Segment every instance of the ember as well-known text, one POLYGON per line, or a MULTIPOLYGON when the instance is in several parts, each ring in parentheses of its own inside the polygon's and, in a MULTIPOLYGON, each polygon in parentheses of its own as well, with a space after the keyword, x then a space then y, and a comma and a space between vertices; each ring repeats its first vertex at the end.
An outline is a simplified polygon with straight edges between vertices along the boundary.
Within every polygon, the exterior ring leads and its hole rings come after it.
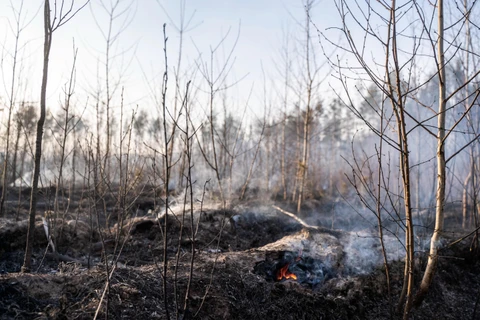
POLYGON ((279 281, 283 279, 292 279, 297 280, 297 276, 295 274, 288 271, 289 263, 287 263, 284 267, 280 268, 277 273, 276 279, 279 281))
POLYGON ((330 278, 334 276, 334 272, 332 271, 318 259, 314 259, 309 256, 304 255, 302 251, 297 254, 290 251, 272 251, 266 253, 266 259, 258 262, 254 268, 255 273, 265 275, 268 280, 273 281, 283 281, 291 279, 301 284, 309 285, 313 287, 323 283, 330 278))

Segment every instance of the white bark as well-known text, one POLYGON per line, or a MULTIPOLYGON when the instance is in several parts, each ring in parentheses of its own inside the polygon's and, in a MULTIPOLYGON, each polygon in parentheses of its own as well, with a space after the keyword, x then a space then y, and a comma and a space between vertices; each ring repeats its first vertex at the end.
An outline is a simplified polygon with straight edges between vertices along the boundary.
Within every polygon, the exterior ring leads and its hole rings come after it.
POLYGON ((436 201, 436 211, 435 228, 431 240, 430 249, 427 266, 417 295, 417 303, 421 302, 426 294, 433 280, 438 260, 438 252, 444 224, 445 187, 446 174, 444 142, 445 134, 446 84, 444 50, 444 31, 443 8, 443 0, 438 0, 438 33, 439 37, 437 46, 438 62, 439 93, 437 147, 437 178, 436 201))

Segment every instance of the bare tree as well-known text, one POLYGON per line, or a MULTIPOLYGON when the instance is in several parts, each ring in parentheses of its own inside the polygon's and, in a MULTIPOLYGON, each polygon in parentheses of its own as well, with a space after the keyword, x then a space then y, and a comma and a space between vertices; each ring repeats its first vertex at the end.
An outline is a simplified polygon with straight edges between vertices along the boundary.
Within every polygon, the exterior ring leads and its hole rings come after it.
POLYGON ((283 200, 286 201, 287 199, 288 188, 287 187, 287 174, 286 151, 286 138, 287 116, 287 111, 289 99, 288 92, 289 94, 291 66, 292 63, 289 50, 289 36, 287 33, 284 37, 284 44, 281 51, 282 59, 284 70, 279 72, 283 73, 282 74, 283 80, 283 97, 282 101, 283 113, 281 137, 281 175, 283 194, 283 200))
MULTIPOLYGON (((119 58, 124 58, 127 53, 132 50, 133 46, 122 51, 118 50, 119 41, 122 34, 129 26, 135 15, 135 11, 133 10, 134 0, 128 0, 102 1, 97 2, 101 10, 95 11, 91 6, 92 15, 105 43, 104 59, 100 58, 101 64, 105 67, 102 71, 102 76, 103 84, 99 83, 95 96, 97 113, 104 111, 105 115, 104 127, 106 132, 105 139, 101 138, 100 130, 97 133, 97 153, 103 143, 104 151, 101 169, 102 180, 106 183, 109 183, 110 179, 112 147, 112 142, 114 123, 113 115, 114 99, 121 87, 121 83, 123 76, 128 67, 122 64, 115 77, 113 73, 113 66, 118 63, 119 58), (105 28, 99 19, 101 14, 105 15, 107 23, 105 28)), ((103 123, 98 123, 97 128, 103 127, 103 123)), ((101 121, 100 117, 97 121, 101 121)))
MULTIPOLYGON (((469 161, 465 179, 463 184, 462 209, 462 225, 464 229, 469 229, 473 225, 476 229, 478 226, 478 205, 480 208, 480 202, 478 202, 478 194, 479 190, 478 185, 479 178, 478 171, 478 161, 479 149, 478 144, 471 144, 468 149, 468 154, 469 161)), ((479 63, 477 55, 472 52, 474 45, 473 39, 478 38, 478 34, 474 34, 478 29, 475 24, 470 24, 470 18, 473 14, 471 6, 475 1, 471 5, 469 0, 464 0, 461 14, 465 15, 469 19, 465 19, 465 38, 460 39, 456 42, 464 41, 465 45, 464 56, 459 62, 464 74, 458 74, 456 78, 458 84, 469 81, 471 66, 473 70, 478 69, 479 63)), ((474 111, 470 112, 466 115, 466 130, 477 136, 480 130, 480 113, 474 111)), ((467 111, 471 102, 472 91, 476 91, 480 90, 478 82, 473 83, 465 87, 464 106, 467 111)), ((476 231, 475 238, 474 245, 478 240, 478 234, 476 231)))
MULTIPOLYGON (((337 5, 342 21, 340 30, 344 35, 348 45, 348 49, 340 47, 354 56, 360 67, 365 73, 367 77, 385 96, 389 100, 396 125, 396 140, 383 133, 383 128, 378 128, 367 119, 355 105, 350 94, 347 82, 348 76, 344 74, 345 70, 353 71, 356 76, 363 77, 352 68, 342 66, 340 61, 331 63, 338 68, 339 79, 345 89, 346 99, 345 103, 356 116, 360 119, 387 144, 394 148, 398 152, 403 191, 403 203, 405 215, 405 241, 406 253, 403 289, 399 301, 399 307, 403 307, 405 300, 404 318, 408 318, 412 303, 414 260, 414 236, 410 185, 410 167, 408 135, 406 120, 407 115, 406 110, 407 99, 410 88, 410 82, 402 80, 402 71, 407 63, 412 63, 412 59, 402 62, 398 40, 399 35, 397 18, 399 14, 395 0, 392 0, 391 5, 382 2, 377 9, 388 13, 389 18, 383 18, 387 32, 385 41, 381 40, 382 37, 370 29, 372 14, 381 15, 369 2, 366 7, 363 17, 365 20, 356 19, 353 23, 360 28, 364 34, 363 40, 359 40, 353 36, 347 19, 349 15, 355 16, 350 3, 342 1, 337 5), (372 68, 367 61, 365 49, 367 40, 369 36, 379 41, 385 52, 385 61, 382 65, 383 74, 377 74, 378 66, 372 68)), ((419 44, 415 44, 413 49, 414 54, 419 44)), ((352 5, 356 7, 360 4, 356 2, 352 5)), ((381 158, 378 163, 381 165, 381 158)))
POLYGON ((75 9, 75 1, 72 0, 69 6, 64 0, 53 2, 53 16, 51 11, 50 0, 45 0, 43 16, 44 18, 44 41, 43 64, 43 70, 40 103, 40 116, 37 123, 37 127, 35 149, 35 163, 30 203, 29 222, 25 254, 23 265, 21 268, 22 272, 30 272, 31 266, 31 259, 33 247, 35 222, 36 209, 42 149, 43 128, 45 120, 46 110, 46 99, 49 63, 50 52, 52 44, 52 40, 54 32, 69 21, 83 8, 88 4, 88 0, 79 7, 75 9))
MULTIPOLYGON (((56 181, 56 186, 54 198, 53 217, 53 221, 51 233, 57 235, 53 238, 61 239, 66 214, 68 211, 68 206, 63 206, 61 209, 59 202, 60 192, 64 193, 65 186, 63 182, 64 176, 65 165, 70 152, 67 145, 70 134, 74 131, 81 118, 80 117, 76 118, 73 111, 72 98, 75 92, 76 78, 76 66, 78 50, 73 43, 73 60, 69 80, 64 89, 64 99, 62 106, 63 114, 59 114, 58 117, 51 116, 56 123, 56 127, 60 130, 58 136, 53 133, 52 134, 60 149, 60 156, 58 162, 58 175, 56 181), (60 232, 57 227, 57 219, 61 210, 62 211, 60 232), (60 236, 57 237, 58 233, 60 236)), ((72 172, 74 172, 74 168, 72 168, 72 172)))
MULTIPOLYGON (((317 56, 318 51, 314 45, 315 39, 311 32, 312 16, 313 7, 319 3, 315 0, 302 0, 305 16, 303 22, 297 22, 301 27, 301 39, 298 44, 298 59, 293 63, 297 64, 296 75, 292 75, 294 82, 289 86, 289 80, 285 79, 285 84, 296 96, 296 100, 293 104, 298 112, 296 124, 297 136, 296 165, 296 174, 295 183, 292 193, 292 200, 296 202, 297 208, 297 212, 300 212, 307 188, 308 175, 311 170, 309 166, 310 150, 312 142, 312 137, 318 134, 318 132, 313 132, 315 122, 317 122, 322 108, 319 95, 319 88, 327 76, 321 73, 328 66, 328 58, 320 62, 317 56)), ((327 57, 332 55, 332 53, 324 53, 327 57)), ((287 56, 286 64, 289 64, 287 56)), ((287 71, 286 77, 290 76, 287 71)))
POLYGON ((14 118, 17 128, 16 139, 14 149, 14 156, 12 164, 13 168, 17 168, 17 161, 19 151, 20 153, 20 163, 18 171, 18 179, 17 176, 17 169, 13 170, 12 179, 15 186, 17 186, 17 180, 19 180, 18 198, 17 207, 16 219, 19 219, 22 196, 22 187, 26 184, 24 180, 24 174, 26 163, 28 163, 28 159, 33 159, 33 150, 30 138, 32 136, 36 121, 36 114, 34 105, 28 102, 22 102, 20 105, 20 109, 15 113, 14 118), (20 149, 20 138, 23 131, 23 144, 21 152, 20 149))
MULTIPOLYGON (((423 301, 430 287, 438 265, 439 251, 441 248, 441 239, 443 238, 446 195, 446 164, 463 150, 478 141, 480 134, 478 134, 447 158, 445 154, 445 146, 448 138, 463 119, 468 117, 472 108, 480 94, 480 91, 477 90, 472 101, 467 106, 459 119, 454 122, 449 128, 446 127, 447 111, 447 103, 452 100, 455 96, 460 94, 462 89, 468 88, 468 85, 480 75, 480 69, 474 70, 473 75, 467 76, 464 81, 449 94, 447 96, 447 76, 446 69, 447 65, 446 52, 444 45, 445 41, 444 0, 438 0, 435 7, 438 26, 437 29, 438 38, 430 41, 432 48, 436 48, 437 52, 435 56, 435 60, 437 64, 438 86, 439 93, 437 117, 437 132, 436 139, 437 143, 436 156, 437 164, 435 218, 435 227, 431 239, 427 265, 419 289, 415 298, 415 304, 418 305, 423 301)), ((469 8, 465 1, 465 11, 462 19, 469 19, 471 11, 476 2, 473 2, 469 8)), ((467 37, 467 47, 458 47, 456 48, 465 52, 469 52, 468 44, 470 44, 467 37)), ((428 27, 426 23, 422 21, 425 29, 428 27)), ((418 12, 420 12, 418 4, 416 4, 418 12)))
MULTIPOLYGON (((25 159, 27 156, 27 149, 30 145, 29 137, 31 136, 32 132, 34 126, 36 121, 36 117, 35 108, 32 103, 22 101, 19 106, 18 110, 14 115, 14 121, 16 125, 16 135, 13 153, 12 167, 14 168, 12 171, 12 179, 11 179, 16 187, 16 183, 17 177, 23 178, 25 159), (20 167, 21 168, 17 169, 17 164, 19 149, 22 145, 22 151, 20 153, 20 167), (21 146, 21 142, 22 132, 24 140, 21 146)), ((20 187, 22 184, 20 182, 20 187)))
MULTIPOLYGON (((23 31, 28 24, 22 26, 23 10, 24 1, 22 0, 17 10, 15 8, 12 3, 12 5, 15 15, 15 24, 10 26, 15 38, 13 52, 9 53, 12 58, 12 67, 10 91, 7 93, 8 99, 8 115, 6 127, 6 135, 5 158, 3 165, 2 176, 2 193, 0 199, 0 216, 6 215, 5 204, 5 200, 8 194, 8 178, 7 174, 10 164, 10 140, 12 124, 11 123, 12 116, 16 101, 17 91, 17 81, 19 62, 19 56, 21 48, 20 37, 23 31)), ((1 62, 3 71, 4 60, 2 57, 1 62)), ((16 170, 15 166, 10 168, 13 172, 16 170)))
POLYGON ((444 40, 444 7, 443 0, 438 0, 437 4, 438 16, 438 32, 437 53, 439 85, 439 102, 437 116, 438 120, 437 131, 437 174, 436 211, 435 228, 431 239, 430 250, 428 257, 428 263, 418 292, 416 298, 416 303, 420 303, 427 291, 433 280, 433 276, 438 262, 438 253, 440 236, 443 231, 444 219, 445 193, 446 168, 445 157, 445 142, 446 92, 446 78, 445 63, 444 40))
POLYGON ((240 27, 235 40, 235 41, 228 52, 222 65, 216 65, 218 51, 222 48, 229 34, 229 32, 222 38, 216 46, 210 48, 210 61, 206 62, 201 59, 197 62, 197 68, 206 83, 207 88, 208 102, 207 116, 208 120, 208 133, 212 156, 209 156, 206 151, 207 145, 200 143, 197 135, 198 144, 204 158, 208 165, 215 173, 218 186, 223 207, 227 206, 227 200, 222 180, 220 163, 219 158, 218 142, 217 138, 219 134, 215 125, 216 114, 215 113, 215 106, 216 98, 219 93, 228 89, 237 83, 228 83, 229 74, 235 61, 233 54, 239 39, 240 33, 240 27))
POLYGON ((167 319, 170 319, 170 315, 168 301, 167 272, 168 274, 168 243, 169 221, 168 219, 170 206, 169 197, 169 187, 172 164, 169 157, 168 151, 170 147, 171 140, 171 136, 168 135, 167 118, 168 111, 167 104, 168 76, 168 65, 167 44, 168 38, 166 34, 166 24, 163 24, 163 31, 164 55, 164 64, 165 70, 163 74, 162 91, 162 105, 163 127, 163 154, 162 152, 164 170, 163 175, 164 181, 165 203, 164 225, 163 234, 163 281, 162 279, 165 313, 167 319))
MULTIPOLYGON (((451 61, 444 56, 447 52, 444 48, 445 34, 443 1, 438 0, 427 14, 418 1, 412 1, 408 7, 393 0, 389 3, 384 2, 360 4, 359 0, 352 4, 342 0, 338 5, 339 12, 342 19, 342 30, 347 44, 346 48, 339 45, 346 53, 354 56, 358 63, 358 69, 342 66, 340 62, 332 62, 338 69, 339 78, 344 86, 347 103, 356 116, 366 123, 367 127, 382 138, 386 146, 393 148, 398 152, 402 180, 403 202, 405 214, 405 237, 406 256, 404 285, 399 301, 399 307, 403 307, 405 320, 410 317, 412 307, 421 303, 432 281, 438 261, 438 252, 440 248, 443 231, 444 211, 446 195, 446 164, 479 138, 475 136, 446 158, 445 148, 448 137, 454 135, 455 129, 463 119, 467 117, 474 103, 469 104, 456 120, 451 120, 447 129, 448 114, 458 103, 447 108, 447 103, 460 93, 468 84, 479 75, 480 71, 476 70, 447 95, 447 61, 451 61), (414 300, 413 297, 414 251, 414 238, 410 171, 412 167, 410 161, 409 134, 419 127, 436 141, 437 172, 435 178, 437 184, 435 208, 436 212, 435 227, 431 241, 427 267, 422 282, 414 300), (348 89, 347 80, 353 79, 344 73, 348 69, 359 79, 363 79, 376 85, 387 97, 392 107, 391 111, 395 120, 396 142, 392 137, 385 135, 355 107, 348 89), (422 119, 409 111, 412 104, 419 104, 427 109, 430 105, 425 105, 417 95, 433 81, 438 79, 438 108, 434 115, 422 119), (375 41, 382 46, 385 53, 385 63, 380 63, 375 59, 371 62, 366 57, 369 41, 375 41), (419 60, 434 65, 435 73, 419 81, 411 74, 419 60), (404 33, 408 28, 399 19, 409 14, 414 15, 420 27, 415 29, 414 36, 404 33), (362 30, 364 35, 361 40, 352 35, 353 29, 349 28, 349 19, 362 30), (373 28, 375 21, 386 26, 386 35, 381 35, 378 28, 373 28), (405 45, 400 49, 400 37, 411 46, 411 50, 404 49, 405 45), (433 19, 435 15, 438 22, 436 31, 432 29, 433 19), (434 126, 437 132, 431 129, 430 121, 436 118, 437 122, 434 126), (378 71, 380 64, 385 71, 382 76, 378 71)), ((469 49, 454 43, 464 25, 455 21, 451 26, 455 31, 453 37, 449 42, 449 47, 464 51, 469 49)), ((462 15, 459 21, 465 21, 469 16, 470 7, 462 15)), ((478 91, 471 100, 477 101, 478 91)))
MULTIPOLYGON (((184 58, 184 43, 185 35, 190 31, 196 28, 197 24, 193 24, 195 12, 188 16, 186 14, 186 0, 178 1, 180 10, 178 23, 173 19, 159 0, 156 0, 158 4, 169 19, 170 23, 178 34, 179 40, 178 44, 176 64, 173 69, 173 73, 175 82, 175 91, 173 99, 173 110, 170 110, 170 116, 174 119, 178 118, 179 107, 183 102, 182 88, 186 86, 183 79, 189 77, 186 76, 188 72, 183 70, 184 58)), ((184 176, 186 168, 186 154, 182 152, 181 161, 178 172, 178 178, 179 188, 183 188, 184 176)), ((168 153, 171 161, 173 161, 173 157, 175 149, 176 141, 177 141, 176 136, 177 125, 172 125, 170 128, 170 133, 172 141, 168 153)))

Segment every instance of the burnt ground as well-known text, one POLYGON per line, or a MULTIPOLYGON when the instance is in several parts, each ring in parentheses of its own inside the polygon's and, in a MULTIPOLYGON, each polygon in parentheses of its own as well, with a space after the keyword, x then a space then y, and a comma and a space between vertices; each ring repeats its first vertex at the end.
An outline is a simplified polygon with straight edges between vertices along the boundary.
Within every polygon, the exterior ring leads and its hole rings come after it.
MULTIPOLYGON (((265 206, 261 207, 249 203, 235 206, 226 211, 213 206, 195 209, 193 230, 200 216, 198 230, 195 237, 193 267, 187 311, 183 311, 185 293, 188 286, 192 256, 191 224, 189 216, 169 215, 170 220, 167 241, 168 266, 166 278, 168 309, 171 318, 177 318, 220 319, 391 319, 391 300, 396 303, 401 289, 403 270, 403 262, 391 261, 391 294, 389 298, 383 267, 379 265, 364 272, 353 272, 347 265, 356 263, 344 245, 347 237, 343 232, 307 232, 294 220, 265 206), (272 279, 258 266, 279 252, 272 252, 276 244, 292 245, 299 235, 305 236, 298 243, 315 242, 327 252, 335 256, 330 264, 323 266, 329 269, 318 283, 300 283, 296 280, 272 279), (185 235, 179 240, 180 231, 185 235)), ((61 256, 53 256, 47 248, 47 241, 40 218, 37 222, 36 227, 32 274, 19 273, 22 264, 26 234, 26 212, 21 212, 16 222, 16 212, 0 222, 0 319, 93 319, 106 286, 107 272, 112 270, 112 260, 118 261, 109 281, 109 288, 97 316, 104 319, 107 311, 110 319, 166 319, 163 289, 163 220, 144 212, 137 211, 137 216, 127 220, 123 226, 115 225, 99 230, 85 212, 69 215, 56 241, 61 256), (120 246, 115 247, 115 233, 121 229, 120 246), (106 257, 110 262, 107 267, 102 262, 106 257)), ((415 319, 480 319, 480 311, 474 312, 479 299, 480 279, 478 255, 470 248, 472 237, 442 250, 437 274, 430 292, 423 304, 412 312, 415 319)), ((416 278, 418 283, 425 263, 425 253, 418 252, 416 278)), ((448 233, 452 241, 461 237, 463 233, 448 233)), ((454 225, 458 219, 451 218, 445 225, 454 225)), ((301 255, 314 254, 302 251, 301 255)), ((397 313, 392 318, 401 318, 397 313)))

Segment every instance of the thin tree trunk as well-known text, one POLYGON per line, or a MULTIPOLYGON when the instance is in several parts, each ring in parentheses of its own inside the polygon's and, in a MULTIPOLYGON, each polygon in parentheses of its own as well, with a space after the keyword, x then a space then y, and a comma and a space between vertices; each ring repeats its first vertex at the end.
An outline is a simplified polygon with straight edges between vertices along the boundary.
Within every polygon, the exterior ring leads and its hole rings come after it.
MULTIPOLYGON (((102 183, 106 183, 110 182, 110 160, 111 134, 111 116, 110 109, 112 97, 111 95, 110 80, 110 52, 112 41, 112 29, 114 17, 113 16, 115 8, 108 13, 110 14, 108 31, 106 39, 105 66, 105 79, 106 99, 105 103, 106 113, 106 129, 105 152, 103 164, 102 179, 102 183)), ((96 135, 101 135, 98 131, 96 135)), ((118 0, 115 6, 118 5, 118 0)))
POLYGON ((297 204, 297 213, 301 212, 300 211, 304 195, 304 189, 307 167, 308 152, 309 152, 308 148, 308 144, 310 113, 310 105, 309 107, 310 93, 311 91, 309 90, 306 114, 304 120, 303 127, 303 136, 302 145, 303 145, 301 162, 300 160, 299 165, 299 171, 300 175, 299 180, 299 188, 297 204))
POLYGON ((16 185, 15 181, 17 180, 17 166, 18 152, 20 139, 21 133, 21 121, 17 119, 17 129, 15 142, 14 149, 14 153, 12 163, 12 174, 11 181, 13 182, 13 186, 17 186, 16 185))
MULTIPOLYGON (((70 103, 73 93, 75 80, 76 60, 78 51, 75 49, 74 51, 73 62, 68 88, 65 92, 65 101, 64 112, 65 110, 62 136, 60 142, 60 156, 59 171, 57 179, 54 200, 54 209, 53 232, 56 239, 61 239, 62 237, 65 220, 66 210, 64 206, 62 206, 62 212, 61 227, 59 232, 57 229, 57 218, 60 210, 59 203, 60 189, 62 192, 62 196, 64 193, 63 174, 65 163, 67 157, 66 152, 67 141, 69 132, 69 124, 72 120, 70 113, 70 103)), ((53 248, 55 252, 55 247, 53 247, 53 248)))
MULTIPOLYGON (((392 307, 391 298, 390 272, 387 253, 384 240, 382 215, 382 204, 381 200, 382 192, 382 186, 383 164, 382 160, 383 148, 383 136, 379 140, 379 148, 377 152, 378 170, 377 190, 376 201, 376 207, 378 226, 378 231, 384 264, 388 297, 390 312, 393 316, 393 311, 392 307)), ((384 105, 382 102, 382 106, 380 112, 380 133, 383 135, 384 131, 384 105)))
POLYGON ((307 77, 308 81, 307 86, 307 97, 306 110, 303 123, 303 141, 302 157, 299 166, 300 174, 299 189, 297 205, 297 213, 299 213, 301 209, 302 202, 304 197, 304 191, 306 176, 308 168, 309 139, 309 135, 311 120, 311 104, 313 84, 313 80, 310 68, 310 22, 309 18, 312 2, 308 1, 306 4, 306 24, 305 28, 306 34, 306 59, 307 77))
POLYGON ((396 6, 396 1, 392 0, 390 16, 390 23, 388 31, 388 40, 391 35, 391 53, 393 57, 394 71, 392 75, 388 69, 390 62, 390 51, 386 55, 386 64, 387 68, 385 77, 388 87, 393 112, 397 121, 398 141, 400 156, 400 168, 402 180, 406 226, 405 235, 405 239, 406 253, 403 288, 399 300, 398 309, 400 309, 405 302, 403 317, 405 320, 409 318, 413 298, 412 296, 414 281, 413 273, 414 267, 414 226, 413 226, 410 184, 411 184, 410 177, 408 135, 406 128, 405 111, 405 96, 403 92, 400 72, 399 51, 397 39, 396 6), (391 76, 395 76, 395 85, 392 84, 391 76))
POLYGON ((288 99, 287 95, 288 89, 288 64, 287 62, 286 73, 287 71, 285 82, 285 91, 284 104, 282 129, 281 142, 281 174, 283 193, 283 200, 286 201, 287 199, 287 179, 286 174, 287 176, 286 167, 286 137, 287 115, 287 104, 288 99))
POLYGON ((445 133, 446 85, 445 63, 444 56, 444 31, 443 8, 443 0, 439 0, 437 5, 438 7, 438 32, 439 36, 437 50, 438 48, 438 65, 439 87, 438 127, 437 140, 437 178, 436 201, 436 209, 435 228, 431 239, 430 248, 426 269, 415 300, 416 305, 420 305, 426 295, 433 280, 438 262, 438 250, 440 246, 440 239, 443 231, 444 223, 445 190, 446 170, 444 144, 445 133))
POLYGON ((281 174, 282 180, 283 196, 283 200, 286 201, 287 199, 287 193, 286 172, 286 164, 285 166, 286 158, 286 143, 285 139, 286 123, 286 109, 285 107, 284 112, 285 112, 284 119, 282 126, 282 136, 281 149, 282 147, 281 154, 281 174))
POLYGON ((296 131, 296 139, 295 158, 293 159, 297 159, 297 166, 295 174, 293 189, 292 194, 292 202, 295 203, 297 196, 298 187, 300 172, 300 164, 298 160, 298 159, 300 155, 300 124, 298 123, 298 119, 300 119, 300 115, 301 115, 299 108, 298 109, 298 114, 295 121, 296 131))
MULTIPOLYGON (((244 200, 245 195, 252 176, 254 167, 257 157, 259 154, 261 145, 265 130, 266 126, 266 116, 265 116, 260 136, 260 140, 259 140, 250 166, 248 172, 247 176, 241 190, 241 193, 239 198, 240 200, 244 200)), ((268 171, 268 166, 267 169, 268 171)))
MULTIPOLYGON (((164 176, 165 208, 164 222, 163 239, 163 268, 162 285, 163 289, 165 313, 166 318, 170 320, 170 315, 168 301, 168 285, 167 281, 168 265, 168 243, 169 221, 168 217, 169 213, 169 193, 170 171, 170 165, 168 151, 163 155, 164 161, 164 176)), ((164 148, 165 151, 169 150, 169 144, 170 140, 168 136, 167 121, 167 112, 168 114, 166 98, 168 81, 168 68, 167 45, 166 24, 163 25, 164 47, 164 56, 165 70, 163 75, 162 94, 162 107, 164 148)))
MULTIPOLYGON (((19 186, 18 195, 17 207, 16 218, 17 222, 19 220, 20 210, 22 198, 22 190, 24 182, 23 177, 24 168, 25 164, 26 151, 27 145, 27 141, 25 141, 23 147, 20 164, 19 177, 21 178, 19 186)), ((27 137, 24 138, 27 140, 27 137)))
POLYGON ((72 160, 71 164, 72 168, 72 179, 69 197, 69 201, 73 201, 75 196, 76 180, 76 162, 77 152, 76 133, 76 126, 74 126, 73 131, 73 143, 72 160))
POLYGON ((222 179, 220 175, 219 162, 216 146, 215 139, 214 116, 213 112, 214 106, 213 104, 214 100, 214 96, 215 92, 213 86, 213 82, 210 85, 210 99, 209 103, 210 113, 209 117, 210 123, 210 135, 212 147, 213 157, 213 161, 218 185, 223 208, 227 207, 226 206, 226 201, 225 197, 222 183, 222 179))
MULTIPOLYGON (((21 14, 23 6, 23 1, 16 20, 16 25, 15 44, 13 54, 13 60, 12 73, 9 102, 8 113, 6 139, 5 156, 3 167, 2 178, 2 193, 0 199, 0 216, 6 215, 5 200, 8 194, 8 171, 10 154, 10 140, 11 122, 12 114, 15 103, 15 95, 16 75, 18 52, 19 41, 21 30, 20 22, 21 20, 21 14)), ((14 171, 17 169, 13 166, 10 170, 14 171)))
POLYGON ((471 198, 472 208, 471 217, 473 217, 473 221, 475 222, 475 232, 474 243, 472 243, 472 247, 476 249, 478 248, 479 235, 478 230, 478 216, 480 205, 477 200, 477 192, 476 173, 475 175, 476 169, 476 165, 475 167, 476 160, 474 156, 474 152, 472 149, 470 154, 471 172, 471 181, 470 179, 471 187, 471 191, 472 193, 471 198))
POLYGON ((462 207, 462 228, 466 230, 469 225, 470 220, 469 211, 469 194, 468 190, 470 185, 470 181, 472 176, 472 172, 471 170, 465 179, 465 180, 463 184, 462 207))
POLYGON ((38 184, 40 171, 43 133, 43 128, 45 120, 46 108, 46 95, 48 75, 49 57, 52 41, 52 29, 50 23, 50 5, 49 0, 45 0, 44 7, 44 50, 43 73, 41 89, 40 110, 40 116, 37 123, 34 170, 32 187, 30 203, 29 220, 27 235, 26 247, 23 265, 20 272, 30 272, 31 268, 31 259, 33 248, 35 221, 36 209, 38 190, 38 184))
POLYGON ((265 175, 266 173, 265 180, 265 189, 267 192, 267 194, 270 190, 270 174, 271 150, 271 140, 270 142, 271 136, 271 130, 269 130, 268 134, 267 132, 266 147, 265 145, 266 151, 266 162, 265 175))

